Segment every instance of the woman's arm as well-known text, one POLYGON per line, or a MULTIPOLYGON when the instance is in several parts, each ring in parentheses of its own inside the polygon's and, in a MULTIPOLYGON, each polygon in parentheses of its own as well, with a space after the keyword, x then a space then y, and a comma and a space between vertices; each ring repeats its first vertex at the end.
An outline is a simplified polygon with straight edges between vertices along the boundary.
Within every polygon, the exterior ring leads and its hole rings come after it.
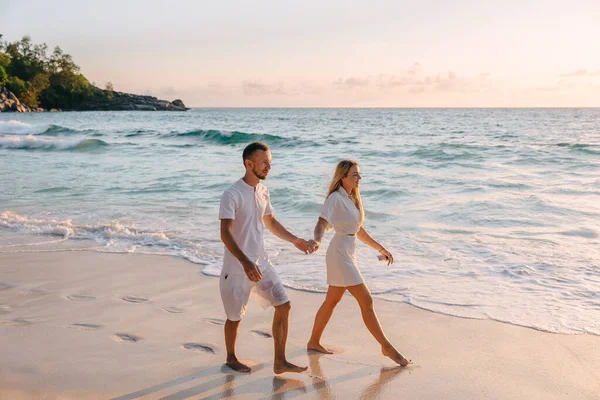
POLYGON ((311 253, 315 251, 319 248, 320 244, 321 241, 328 224, 326 220, 320 217, 319 218, 314 229, 314 240, 310 241, 309 240, 309 245, 312 245, 311 252, 311 253))
POLYGON ((391 253, 384 248, 386 247, 383 246, 369 235, 369 233, 361 226, 360 230, 357 232, 357 236, 359 240, 360 240, 367 245, 377 250, 381 255, 384 259, 388 261, 388 265, 393 263, 393 257, 391 253))

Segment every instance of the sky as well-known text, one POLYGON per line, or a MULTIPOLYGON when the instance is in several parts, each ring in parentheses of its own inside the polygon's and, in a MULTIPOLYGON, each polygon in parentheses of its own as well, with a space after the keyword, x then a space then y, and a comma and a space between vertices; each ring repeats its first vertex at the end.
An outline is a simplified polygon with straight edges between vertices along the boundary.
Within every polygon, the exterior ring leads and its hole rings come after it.
POLYGON ((179 98, 191 107, 600 107, 600 0, 537 0, 371 1, 310 0, 202 1, 106 0, 95 2, 56 0, 18 2, 11 0, 0 0, 0 33, 10 42, 29 34, 34 43, 46 43, 52 48, 57 45, 70 54, 88 79, 102 87, 110 81, 118 91, 151 95, 168 100, 179 98))

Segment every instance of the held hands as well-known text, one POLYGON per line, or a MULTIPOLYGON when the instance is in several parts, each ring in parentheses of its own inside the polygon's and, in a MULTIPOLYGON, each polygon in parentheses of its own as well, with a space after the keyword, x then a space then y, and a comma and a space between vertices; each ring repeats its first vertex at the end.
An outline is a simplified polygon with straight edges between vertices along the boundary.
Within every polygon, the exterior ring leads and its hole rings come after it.
POLYGON ((319 243, 312 240, 307 241, 303 239, 299 238, 298 238, 292 242, 295 246, 297 248, 301 251, 306 254, 311 254, 317 250, 319 246, 319 243))
POLYGON ((259 269, 257 264, 252 262, 248 260, 249 261, 241 262, 241 263, 247 276, 249 280, 253 282, 257 282, 261 280, 262 278, 262 274, 259 269))
POLYGON ((382 260, 386 260, 388 265, 392 264, 394 260, 392 254, 384 248, 382 246, 382 248, 379 252, 382 260))
POLYGON ((310 254, 309 247, 310 249, 309 243, 305 240, 300 238, 296 238, 293 242, 294 246, 300 250, 302 252, 306 254, 310 254))

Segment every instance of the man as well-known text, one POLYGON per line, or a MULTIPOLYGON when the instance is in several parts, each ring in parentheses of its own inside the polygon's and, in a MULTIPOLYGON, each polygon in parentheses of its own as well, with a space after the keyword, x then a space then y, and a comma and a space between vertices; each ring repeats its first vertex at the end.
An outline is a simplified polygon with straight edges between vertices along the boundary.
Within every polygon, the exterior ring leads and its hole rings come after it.
POLYGON ((260 182, 267 177, 271 167, 271 151, 265 143, 256 142, 248 145, 243 152, 245 175, 226 190, 222 196, 219 211, 221 239, 225 245, 223 266, 220 278, 220 291, 227 318, 224 329, 227 355, 227 365, 238 372, 250 372, 250 368, 238 360, 235 349, 239 326, 252 290, 260 297, 263 302, 275 308, 272 330, 275 346, 274 373, 279 374, 285 372, 304 372, 308 367, 300 367, 288 362, 285 355, 289 314, 291 305, 284 288, 276 272, 270 263, 264 244, 263 233, 265 227, 278 237, 292 243, 305 254, 309 252, 308 242, 295 236, 289 232, 275 219, 268 189, 260 182))

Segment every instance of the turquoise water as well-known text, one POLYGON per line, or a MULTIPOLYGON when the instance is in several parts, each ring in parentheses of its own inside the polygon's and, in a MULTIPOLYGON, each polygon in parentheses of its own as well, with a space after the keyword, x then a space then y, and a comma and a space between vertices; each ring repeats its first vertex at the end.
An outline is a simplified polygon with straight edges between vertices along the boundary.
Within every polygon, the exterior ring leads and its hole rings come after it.
MULTIPOLYGON (((93 240, 98 251, 154 253, 185 257, 209 275, 218 275, 223 250, 218 231, 218 203, 222 191, 243 174, 241 151, 250 141, 261 140, 272 146, 273 167, 267 182, 278 219, 294 233, 310 238, 333 168, 341 157, 359 160, 363 174, 362 193, 366 209, 366 229, 395 254, 396 263, 388 267, 376 260, 376 252, 363 245, 358 248, 359 266, 374 295, 393 301, 406 302, 432 311, 473 318, 487 318, 553 332, 600 334, 600 109, 195 109, 185 113, 103 112, 72 113, 0 114, 0 252, 15 251, 7 238, 35 234, 29 249, 36 252, 44 241, 74 249, 84 240, 93 240)), ((292 246, 268 235, 267 245, 273 262, 287 286, 314 291, 326 291, 324 249, 310 257, 298 253, 292 246)))

